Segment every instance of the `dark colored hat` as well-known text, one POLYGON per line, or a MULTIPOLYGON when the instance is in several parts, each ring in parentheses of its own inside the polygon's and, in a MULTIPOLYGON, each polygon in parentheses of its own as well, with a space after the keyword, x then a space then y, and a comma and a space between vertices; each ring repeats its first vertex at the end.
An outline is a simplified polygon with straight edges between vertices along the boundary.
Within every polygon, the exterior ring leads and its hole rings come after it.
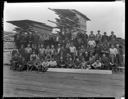
POLYGON ((100 30, 96 31, 99 32, 100 32, 100 30))

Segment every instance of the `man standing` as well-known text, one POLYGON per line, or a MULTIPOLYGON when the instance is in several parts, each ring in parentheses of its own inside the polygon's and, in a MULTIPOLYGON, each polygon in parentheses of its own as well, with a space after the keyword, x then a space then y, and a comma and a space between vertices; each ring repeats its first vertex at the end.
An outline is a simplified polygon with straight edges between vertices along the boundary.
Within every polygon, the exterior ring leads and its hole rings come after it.
POLYGON ((104 32, 104 35, 102 37, 102 42, 107 41, 108 41, 108 37, 106 32, 104 32))
POLYGON ((115 65, 116 60, 116 56, 118 53, 117 48, 114 47, 114 45, 111 45, 111 49, 110 47, 109 51, 111 62, 111 63, 115 65))
POLYGON ((89 39, 95 40, 95 34, 94 36, 93 31, 91 31, 89 37, 89 39))
POLYGON ((20 49, 19 50, 20 55, 21 53, 21 56, 25 58, 25 52, 24 45, 22 44, 20 49))
POLYGON ((72 58, 74 58, 74 57, 76 54, 76 48, 71 42, 71 46, 69 47, 72 58))
POLYGON ((116 36, 112 30, 110 37, 109 38, 109 39, 111 43, 115 45, 116 41, 116 36))
POLYGON ((121 66, 123 61, 123 52, 120 45, 118 44, 116 44, 116 47, 118 52, 116 56, 116 62, 118 66, 121 66))
POLYGON ((31 49, 30 45, 29 43, 25 49, 25 57, 26 55, 25 60, 28 62, 30 59, 30 55, 32 52, 32 47, 31 49))
POLYGON ((39 49, 39 55, 41 59, 44 59, 45 57, 45 49, 43 43, 39 49))
POLYGON ((99 33, 96 34, 96 38, 95 38, 97 45, 100 41, 101 42, 102 37, 100 33, 100 30, 96 31, 99 33))

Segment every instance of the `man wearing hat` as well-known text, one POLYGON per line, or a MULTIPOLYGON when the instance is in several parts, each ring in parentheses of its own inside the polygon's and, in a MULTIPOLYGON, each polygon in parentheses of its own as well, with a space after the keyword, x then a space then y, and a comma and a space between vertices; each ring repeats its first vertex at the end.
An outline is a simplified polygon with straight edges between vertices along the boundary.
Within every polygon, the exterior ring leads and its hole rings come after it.
POLYGON ((100 30, 96 31, 99 33, 96 34, 96 38, 95 38, 97 45, 100 41, 101 43, 102 35, 100 34, 100 30))
POLYGON ((108 41, 108 36, 106 32, 104 32, 104 35, 102 37, 102 42, 107 41, 108 41))
POLYGON ((113 31, 111 31, 111 35, 110 35, 109 39, 111 43, 115 44, 116 38, 116 36, 113 31))
POLYGON ((118 66, 121 66, 123 61, 123 57, 122 59, 123 55, 123 52, 121 46, 118 44, 116 44, 117 52, 118 52, 116 56, 116 62, 118 66))
POLYGON ((87 46, 87 42, 88 38, 87 31, 85 31, 84 36, 84 44, 86 48, 87 46))
POLYGON ((94 36, 93 31, 91 31, 89 35, 89 39, 95 40, 95 34, 94 36))

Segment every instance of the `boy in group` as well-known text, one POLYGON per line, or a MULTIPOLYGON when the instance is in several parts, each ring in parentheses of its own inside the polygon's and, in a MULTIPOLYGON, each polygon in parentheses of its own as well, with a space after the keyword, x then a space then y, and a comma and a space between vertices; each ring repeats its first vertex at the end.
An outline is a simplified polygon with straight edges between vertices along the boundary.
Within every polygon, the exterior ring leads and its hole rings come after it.
POLYGON ((32 47, 31 49, 30 45, 29 43, 25 49, 25 60, 28 62, 30 60, 30 56, 32 52, 32 47))
POLYGON ((66 57, 66 61, 69 61, 70 57, 71 58, 73 57, 69 54, 71 53, 67 53, 65 59, 66 57))
POLYGON ((43 43, 39 49, 39 55, 40 59, 44 59, 45 57, 45 49, 43 43))
POLYGON ((45 55, 50 55, 51 53, 51 51, 50 46, 47 46, 45 50, 45 55))
POLYGON ((93 31, 91 31, 89 35, 89 41, 90 39, 95 40, 95 34, 94 36, 93 31))
POLYGON ((87 68, 87 63, 83 57, 81 64, 81 69, 87 69, 88 67, 87 68))
POLYGON ((116 41, 116 36, 113 31, 111 31, 111 35, 109 37, 110 42, 114 45, 115 45, 116 41))
POLYGON ((76 53, 76 48, 73 44, 72 42, 70 47, 69 47, 72 58, 74 58, 74 57, 76 53))
POLYGON ((39 49, 37 45, 36 44, 32 44, 32 52, 35 52, 37 55, 39 53, 39 49))
POLYGON ((58 60, 58 63, 57 63, 60 68, 64 68, 66 66, 65 63, 64 59, 61 55, 59 62, 58 60))
POLYGON ((88 46, 92 48, 96 47, 96 43, 94 39, 93 40, 92 38, 88 40, 88 46))
POLYGON ((92 69, 101 69, 101 65, 102 66, 100 61, 99 60, 95 60, 97 61, 95 62, 91 65, 92 67, 92 69))
POLYGON ((96 35, 95 40, 97 45, 100 41, 101 43, 102 35, 100 34, 100 30, 96 31, 98 32, 96 35))
POLYGON ((89 52, 85 51, 83 55, 86 62, 90 61, 89 60, 89 52))
POLYGON ((27 66, 27 70, 31 70, 35 67, 38 68, 37 65, 38 67, 38 62, 39 58, 37 54, 33 51, 31 55, 30 56, 30 61, 29 61, 27 66))
POLYGON ((85 50, 84 46, 82 44, 81 47, 79 51, 81 54, 82 52, 82 56, 84 54, 85 50))
POLYGON ((71 56, 68 61, 66 63, 67 68, 73 68, 74 64, 74 62, 71 56))
POLYGON ((54 58, 56 50, 54 46, 55 45, 51 45, 51 56, 53 56, 54 58))
POLYGON ((101 58, 101 61, 103 69, 105 69, 109 70, 110 68, 110 60, 106 55, 105 53, 104 53, 101 58))
POLYGON ((17 66, 16 70, 21 71, 25 68, 26 62, 24 56, 23 58, 21 54, 19 54, 17 58, 17 66))
POLYGON ((122 59, 123 53, 121 46, 118 44, 116 44, 117 52, 118 50, 116 57, 116 62, 117 66, 122 66, 122 62, 123 58, 122 59))
POLYGON ((75 69, 79 69, 80 68, 80 64, 81 62, 77 56, 74 62, 74 67, 75 69))
POLYGON ((57 63, 54 59, 53 57, 49 62, 49 67, 54 68, 57 66, 57 63))
POLYGON ((108 43, 109 39, 109 38, 106 32, 105 31, 103 36, 102 34, 102 39, 101 40, 102 42, 107 41, 108 43))
POLYGON ((111 45, 111 48, 109 48, 109 53, 112 65, 113 64, 115 64, 116 60, 116 56, 118 53, 117 48, 114 47, 114 45, 111 45))
POLYGON ((21 56, 25 58, 25 49, 23 44, 22 44, 20 49, 19 50, 20 55, 21 53, 21 56))
POLYGON ((11 60, 10 61, 11 64, 10 69, 13 70, 18 70, 16 69, 20 66, 18 66, 19 60, 19 54, 17 53, 13 55, 11 60))
POLYGON ((92 54, 91 53, 89 59, 88 63, 91 65, 95 62, 96 58, 96 56, 92 54))
POLYGON ((47 60, 45 59, 44 59, 41 64, 42 68, 41 66, 43 72, 46 72, 48 70, 49 64, 47 60))

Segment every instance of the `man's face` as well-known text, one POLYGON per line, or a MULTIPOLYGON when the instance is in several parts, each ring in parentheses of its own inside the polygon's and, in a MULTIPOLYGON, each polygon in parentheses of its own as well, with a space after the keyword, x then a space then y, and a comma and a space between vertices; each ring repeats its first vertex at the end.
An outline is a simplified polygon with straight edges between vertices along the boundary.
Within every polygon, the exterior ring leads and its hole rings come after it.
POLYGON ((103 53, 103 57, 106 57, 105 53, 104 55, 103 53))
POLYGON ((43 48, 43 45, 40 46, 43 48))
POLYGON ((99 60, 95 61, 98 63, 99 63, 99 60))
POLYGON ((111 32, 111 35, 114 35, 114 32, 111 32))
POLYGON ((113 48, 114 48, 114 45, 110 46, 113 48))
POLYGON ((22 46, 21 44, 21 48, 24 48, 23 44, 22 46))
POLYGON ((50 46, 53 48, 54 48, 54 45, 50 46))
POLYGON ((27 46, 30 47, 30 45, 27 46))
POLYGON ((106 32, 103 34, 106 35, 106 32))

